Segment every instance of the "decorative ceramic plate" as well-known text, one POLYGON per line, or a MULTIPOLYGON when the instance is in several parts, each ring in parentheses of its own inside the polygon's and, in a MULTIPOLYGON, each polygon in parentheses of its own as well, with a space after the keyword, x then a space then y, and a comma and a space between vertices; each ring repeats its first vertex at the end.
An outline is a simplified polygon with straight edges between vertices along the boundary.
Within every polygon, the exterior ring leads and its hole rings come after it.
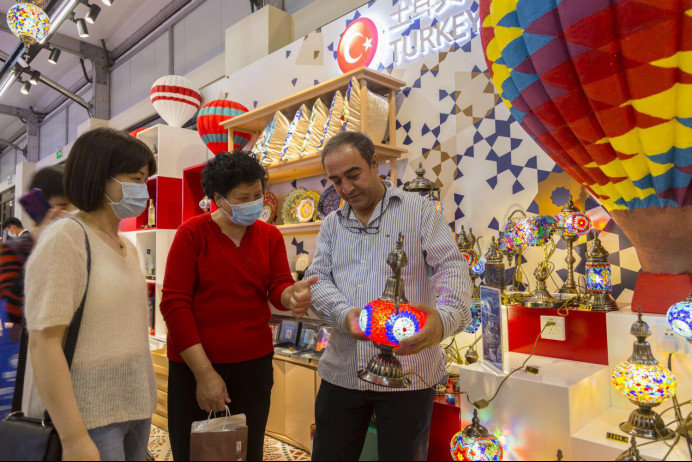
POLYGON ((323 220, 332 212, 336 210, 342 206, 343 201, 336 191, 334 186, 330 185, 323 193, 320 198, 317 206, 318 214, 319 219, 323 220))
POLYGON ((317 207, 320 197, 319 193, 312 191, 306 191, 300 198, 294 212, 296 219, 301 223, 308 223, 314 221, 317 217, 317 207))
POLYGON ((307 191, 305 188, 299 187, 289 193, 285 199, 283 203, 281 211, 282 219, 284 224, 299 224, 298 220, 296 219, 295 210, 300 200, 302 195, 307 191))
POLYGON ((297 272, 302 273, 306 271, 310 264, 310 258, 308 253, 303 253, 299 255, 296 261, 296 263, 295 268, 297 272))
POLYGON ((264 195, 264 201, 261 215, 260 220, 270 224, 274 223, 277 217, 278 204, 278 200, 275 195, 271 192, 266 192, 264 195))

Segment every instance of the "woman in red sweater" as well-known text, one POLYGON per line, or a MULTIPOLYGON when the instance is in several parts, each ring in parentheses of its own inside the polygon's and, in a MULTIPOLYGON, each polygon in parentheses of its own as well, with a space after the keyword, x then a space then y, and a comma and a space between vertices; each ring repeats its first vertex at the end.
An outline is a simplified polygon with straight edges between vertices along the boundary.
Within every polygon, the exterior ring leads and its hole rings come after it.
POLYGON ((168 328, 169 387, 168 414, 170 437, 174 461, 189 460, 191 422, 205 419, 210 411, 221 412, 228 404, 233 414, 245 413, 249 429, 247 460, 262 460, 264 436, 269 410, 273 377, 273 342, 269 321, 271 317, 269 303, 281 310, 291 310, 294 316, 300 318, 306 314, 311 302, 311 287, 318 279, 294 283, 289 267, 283 236, 277 228, 259 220, 267 174, 258 161, 242 150, 231 154, 223 153, 210 160, 203 174, 202 186, 208 197, 212 198, 219 209, 215 213, 201 215, 186 222, 178 230, 168 256, 161 309, 168 328))

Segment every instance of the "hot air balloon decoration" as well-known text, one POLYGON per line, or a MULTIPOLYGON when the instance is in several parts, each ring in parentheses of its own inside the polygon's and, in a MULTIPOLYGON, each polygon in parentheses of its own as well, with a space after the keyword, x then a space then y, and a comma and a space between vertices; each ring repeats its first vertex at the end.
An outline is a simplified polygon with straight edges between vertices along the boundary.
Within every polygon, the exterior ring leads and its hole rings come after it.
POLYGON ((181 127, 195 115, 199 109, 201 104, 201 96, 198 89, 193 82, 184 77, 175 75, 170 75, 159 78, 152 86, 150 92, 150 99, 156 111, 170 126, 177 127, 181 127))
POLYGON ((692 73, 684 58, 692 48, 692 19, 684 2, 660 2, 621 0, 598 2, 567 0, 559 2, 534 2, 514 0, 480 0, 481 38, 489 71, 496 87, 513 116, 551 158, 591 193, 608 211, 635 247, 644 271, 637 283, 634 306, 646 306, 652 311, 666 313, 668 296, 679 300, 692 290, 692 170, 692 73), (676 275, 674 283, 668 284, 666 297, 661 297, 659 290, 646 290, 661 274, 676 275), (636 299, 651 292, 651 299, 636 299))
MULTIPOLYGON (((204 105, 200 110, 197 119, 197 129, 203 141, 214 155, 224 152, 232 151, 229 146, 228 137, 228 130, 221 126, 221 123, 248 112, 247 108, 241 104, 236 102, 225 100, 214 100, 204 105)), ((233 149, 243 149, 252 136, 242 132, 234 132, 234 144, 233 149)))

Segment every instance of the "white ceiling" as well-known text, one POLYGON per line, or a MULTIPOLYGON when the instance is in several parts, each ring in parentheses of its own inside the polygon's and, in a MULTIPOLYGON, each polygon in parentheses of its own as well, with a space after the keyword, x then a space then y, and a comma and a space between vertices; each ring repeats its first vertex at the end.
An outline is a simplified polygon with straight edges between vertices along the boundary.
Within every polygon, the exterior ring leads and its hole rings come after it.
MULTIPOLYGON (((99 0, 90 0, 91 4, 96 4, 102 8, 95 24, 88 24, 90 37, 81 39, 77 33, 76 24, 68 20, 58 29, 57 33, 101 47, 103 39, 109 52, 122 44, 141 28, 156 18, 157 14, 173 0, 115 0, 113 6, 108 7, 99 0)), ((85 80, 78 57, 63 51, 57 66, 47 62, 49 51, 43 49, 30 65, 34 69, 39 70, 44 76, 59 83, 63 87, 74 90, 85 80)), ((59 93, 42 84, 33 87, 28 96, 19 92, 21 84, 15 83, 0 100, 0 104, 24 108, 32 107, 36 112, 42 112, 53 105, 55 101, 63 97, 59 93)), ((16 118, 0 114, 0 138, 8 139, 22 129, 23 124, 16 118)), ((11 34, 0 31, 0 50, 9 55, 20 41, 11 34)), ((15 2, 14 0, 0 0, 1 21, 5 21, 5 14, 15 2)), ((81 4, 76 7, 77 18, 84 17, 88 9, 85 5, 81 4)), ((91 72, 91 62, 86 62, 87 71, 91 72)))

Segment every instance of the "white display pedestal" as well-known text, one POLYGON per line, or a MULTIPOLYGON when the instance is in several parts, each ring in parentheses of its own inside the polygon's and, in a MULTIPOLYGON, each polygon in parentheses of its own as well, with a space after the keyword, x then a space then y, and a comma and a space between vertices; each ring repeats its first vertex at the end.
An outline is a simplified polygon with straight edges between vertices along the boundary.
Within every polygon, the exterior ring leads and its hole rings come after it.
MULTIPOLYGON (((571 435, 607 409, 610 403, 608 389, 610 373, 606 366, 566 361, 534 356, 528 364, 540 369, 539 375, 532 375, 522 371, 517 372, 506 382, 497 398, 485 409, 480 411, 481 422, 492 434, 502 434, 501 440, 506 450, 504 460, 554 460, 558 449, 562 450, 566 460, 572 460, 571 435)), ((459 368, 461 389, 469 393, 471 401, 490 399, 505 376, 497 374, 481 363, 459 368)), ((528 355, 509 352, 509 364, 511 369, 519 368, 528 355)), ((463 422, 471 420, 472 408, 464 397, 460 397, 463 422)))
MULTIPOLYGON (((609 365, 605 366, 534 356, 527 365, 540 368, 540 373, 536 376, 520 371, 512 376, 489 407, 480 411, 481 422, 494 434, 501 434, 505 451, 505 460, 555 460, 558 448, 563 451, 564 460, 613 460, 630 446, 607 438, 608 433, 630 437, 619 430, 619 425, 626 420, 635 406, 619 394, 610 383, 611 371, 632 354, 632 345, 635 340, 629 333, 637 315, 628 308, 607 315, 609 365)), ((654 356, 663 364, 667 364, 669 351, 677 350, 672 358, 672 370, 678 381, 677 394, 681 402, 692 398, 692 346, 682 338, 673 334, 668 327, 664 315, 645 314, 644 319, 651 327, 652 335, 649 339, 654 356)), ((469 394, 471 401, 491 398, 506 375, 496 373, 481 363, 459 367, 461 389, 469 394)), ((664 443, 656 443, 640 447, 640 453, 648 460, 662 460, 670 448, 664 443)), ((666 460, 691 460, 685 442, 681 441, 666 460)), ((461 419, 466 423, 470 421, 473 409, 462 395, 459 399, 462 409, 461 419)), ((520 367, 527 355, 508 352, 510 370, 520 367)), ((654 410, 661 412, 673 405, 669 399, 654 410)), ((667 424, 674 418, 672 411, 663 416, 667 424)), ((692 408, 686 405, 683 410, 686 417, 692 408)), ((637 441, 641 445, 648 442, 644 439, 637 441)), ((477 345, 477 350, 482 352, 482 345, 477 345)))

